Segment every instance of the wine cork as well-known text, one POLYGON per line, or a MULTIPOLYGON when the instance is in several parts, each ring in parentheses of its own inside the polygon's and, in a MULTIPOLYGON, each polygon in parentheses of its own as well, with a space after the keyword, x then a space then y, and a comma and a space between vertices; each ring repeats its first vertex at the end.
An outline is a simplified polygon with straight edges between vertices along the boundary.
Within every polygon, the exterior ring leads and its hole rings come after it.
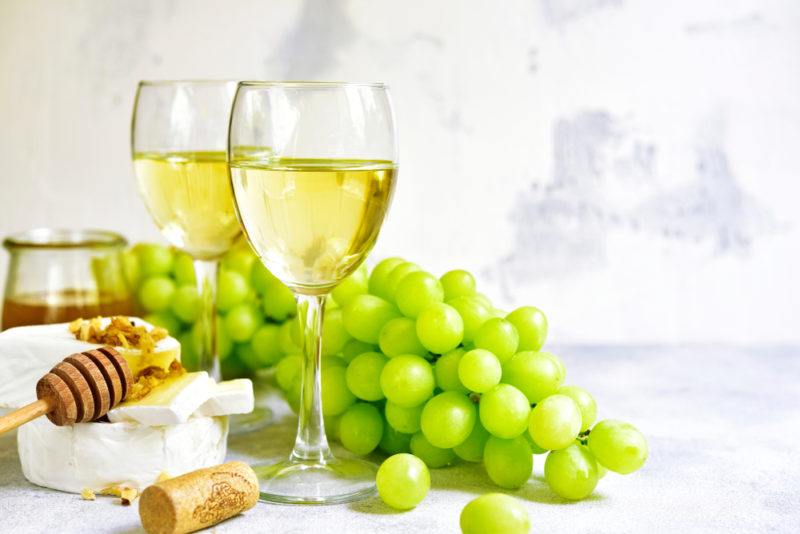
POLYGON ((192 532, 209 527, 253 507, 257 502, 259 495, 258 481, 255 472, 246 464, 237 460, 220 465, 197 470, 178 477, 154 484, 146 488, 139 499, 139 512, 142 524, 148 534, 179 534, 192 532))

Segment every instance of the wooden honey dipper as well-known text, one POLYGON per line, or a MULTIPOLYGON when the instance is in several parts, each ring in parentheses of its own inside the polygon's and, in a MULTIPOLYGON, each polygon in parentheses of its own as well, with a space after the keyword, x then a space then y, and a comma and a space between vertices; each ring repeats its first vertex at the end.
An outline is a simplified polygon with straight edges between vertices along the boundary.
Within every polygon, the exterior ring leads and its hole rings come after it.
POLYGON ((113 347, 104 347, 68 356, 37 382, 36 391, 38 400, 0 418, 0 434, 15 428, 45 414, 57 426, 68 424, 97 420, 122 401, 133 383, 133 377, 126 360, 113 347))

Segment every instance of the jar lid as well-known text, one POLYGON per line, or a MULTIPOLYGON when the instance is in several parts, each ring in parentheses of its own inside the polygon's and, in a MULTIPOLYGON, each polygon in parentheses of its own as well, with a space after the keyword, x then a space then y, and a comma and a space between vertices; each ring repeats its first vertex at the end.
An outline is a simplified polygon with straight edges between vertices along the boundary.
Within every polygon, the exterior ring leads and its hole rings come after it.
POLYGON ((37 249, 68 249, 91 248, 120 247, 128 245, 126 239, 121 235, 110 231, 89 229, 85 230, 52 229, 48 228, 38 228, 7 236, 3 242, 3 246, 8 249, 30 248, 37 249))

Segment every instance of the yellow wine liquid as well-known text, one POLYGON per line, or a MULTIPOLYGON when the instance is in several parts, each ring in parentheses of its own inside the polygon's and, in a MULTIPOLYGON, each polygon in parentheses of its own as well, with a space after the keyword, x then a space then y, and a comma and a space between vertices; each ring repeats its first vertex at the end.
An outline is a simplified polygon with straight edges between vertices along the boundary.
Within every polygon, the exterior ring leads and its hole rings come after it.
POLYGON ((218 257, 227 251, 239 235, 240 227, 236 218, 225 152, 178 152, 174 153, 138 153, 134 155, 134 166, 140 190, 148 210, 162 233, 172 244, 197 258, 209 259, 218 257))
POLYGON ((261 160, 234 159, 231 163, 231 176, 240 218, 251 244, 269 269, 286 284, 303 293, 322 294, 352 272, 366 256, 374 245, 390 203, 397 167, 389 161, 342 160, 332 159, 291 159, 261 160))

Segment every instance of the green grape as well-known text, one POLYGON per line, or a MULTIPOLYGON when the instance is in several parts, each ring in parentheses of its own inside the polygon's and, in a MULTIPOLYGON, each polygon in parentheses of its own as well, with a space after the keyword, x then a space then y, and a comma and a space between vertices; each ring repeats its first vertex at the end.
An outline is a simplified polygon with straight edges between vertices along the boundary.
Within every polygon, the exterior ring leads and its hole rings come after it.
POLYGON ((562 384, 566 377, 566 368, 561 358, 550 352, 544 351, 539 351, 539 354, 548 358, 554 362, 559 371, 559 380, 562 384))
POLYGON ((343 414, 348 407, 355 403, 356 398, 347 386, 346 375, 346 370, 343 366, 329 366, 321 370, 322 400, 322 405, 323 415, 329 416, 343 414))
POLYGON ((452 448, 464 442, 471 433, 477 418, 475 406, 465 395, 452 391, 448 391, 435 396, 426 403, 421 416, 421 429, 426 438, 432 445, 442 448, 452 448))
POLYGON ((482 462, 485 445, 490 436, 489 432, 478 421, 474 426, 472 431, 465 441, 453 448, 454 453, 462 459, 471 462, 482 462))
POLYGON ((345 345, 342 351, 342 356, 346 362, 350 362, 358 355, 368 352, 374 352, 378 350, 377 346, 355 339, 350 339, 345 345))
POLYGON ((438 468, 450 465, 456 461, 456 456, 452 449, 444 449, 434 446, 427 440, 422 432, 418 432, 412 436, 410 443, 410 449, 414 455, 425 463, 429 468, 438 468))
POLYGON ((301 388, 301 381, 297 380, 299 381, 292 383, 289 389, 286 393, 286 398, 288 403, 290 407, 294 413, 299 413, 300 404, 301 388))
POLYGON ((423 271, 417 271, 406 275, 398 285, 395 294, 395 300, 400 311, 407 317, 416 318, 422 310, 433 304, 442 302, 444 297, 444 291, 441 284, 438 279, 431 274, 423 271))
POLYGON ((525 437, 529 444, 534 455, 543 454, 549 452, 548 450, 541 447, 536 443, 533 437, 530 433, 530 431, 523 433, 523 437, 525 437))
POLYGON ((405 262, 402 258, 394 257, 387 258, 378 263, 373 270, 369 278, 368 285, 369 292, 382 298, 386 298, 388 294, 387 288, 388 278, 394 268, 405 262))
POLYGON ((174 257, 174 261, 172 271, 177 284, 180 286, 188 285, 195 286, 196 282, 193 259, 190 255, 182 252, 177 252, 174 257))
POLYGON ((414 272, 421 271, 421 268, 417 265, 411 262, 405 262, 394 268, 389 275, 386 282, 387 300, 395 304, 395 301, 398 287, 405 277, 414 272))
MULTIPOLYGON (((218 355, 221 361, 233 352, 233 342, 228 334, 224 325, 224 320, 221 316, 217 315, 215 324, 216 328, 216 347, 218 355)), ((199 321, 194 323, 191 330, 194 348, 199 354, 202 343, 202 323, 199 321)))
POLYGON ((264 314, 275 321, 282 322, 296 314, 296 303, 294 295, 290 289, 282 283, 278 281, 269 285, 263 295, 262 306, 264 314))
POLYGON ((502 381, 514 386, 524 393, 531 404, 537 403, 542 399, 555 393, 561 385, 563 378, 560 370, 555 362, 549 357, 540 352, 524 351, 514 355, 504 364, 502 381))
POLYGON ((410 451, 410 443, 411 435, 397 431, 390 424, 383 424, 383 434, 380 443, 378 444, 378 448, 385 453, 391 455, 401 453, 406 453, 410 451))
POLYGON ((256 261, 251 265, 250 278, 250 282, 253 288, 260 294, 265 294, 270 286, 275 283, 280 282, 260 261, 256 261))
POLYGON ((348 341, 352 339, 345 328, 343 322, 341 309, 336 309, 325 312, 323 320, 323 324, 322 355, 333 355, 341 353, 348 341))
POLYGON ((246 278, 250 275, 253 264, 258 260, 248 245, 247 247, 234 247, 222 258, 221 265, 223 269, 237 272, 246 278))
POLYGON ((321 369, 325 369, 331 366, 337 366, 346 369, 348 365, 346 361, 342 358, 335 355, 329 355, 321 357, 321 369))
POLYGON ((533 464, 533 455, 526 439, 521 436, 511 439, 502 439, 495 436, 490 436, 485 445, 483 458, 486 471, 490 479, 498 486, 509 489, 516 489, 525 484, 532 474, 533 464))
POLYGON ((385 460, 378 470, 376 477, 376 483, 379 494, 384 503, 393 508, 400 510, 408 510, 417 506, 425 497, 430 488, 430 475, 427 467, 423 461, 411 454, 401 453, 392 456, 385 460))
POLYGON ((370 401, 375 401, 385 398, 380 386, 380 380, 381 372, 388 359, 382 354, 375 352, 368 352, 355 357, 348 365, 346 371, 346 379, 347 385, 352 393, 357 397, 363 400, 370 401))
POLYGON ((639 430, 631 424, 616 420, 602 420, 592 428, 588 438, 588 447, 598 462, 608 469, 621 474, 630 474, 643 466, 648 456, 648 448, 646 440, 639 430))
POLYGON ((599 480, 596 461, 589 450, 583 446, 575 443, 565 448, 550 452, 545 460, 544 471, 545 480, 554 493, 564 498, 572 500, 580 500, 590 495, 595 488, 599 480))
POLYGON ((170 308, 176 317, 185 323, 193 323, 198 317, 201 310, 201 304, 199 296, 195 287, 189 285, 180 287, 174 292, 172 302, 170 308))
POLYGON ((582 420, 580 410, 577 404, 569 396, 556 394, 547 397, 539 402, 531 411, 529 421, 529 431, 535 442, 544 449, 553 450, 563 449, 573 443, 579 433, 582 420))
POLYGON ((386 419, 390 426, 400 432, 407 434, 413 434, 421 430, 421 415, 425 405, 421 404, 417 406, 409 407, 401 406, 387 400, 384 410, 386 419))
POLYGON ((340 282, 332 291, 332 295, 336 302, 342 307, 347 305, 355 296, 367 293, 368 289, 368 277, 366 271, 362 269, 358 269, 349 276, 340 282))
POLYGON ((463 296, 471 296, 475 294, 476 290, 476 283, 474 278, 468 271, 460 270, 452 270, 444 274, 440 279, 442 285, 444 290, 445 300, 449 300, 463 296))
POLYGON ((124 276, 130 287, 134 288, 138 287, 141 277, 141 270, 137 254, 131 249, 123 250, 122 257, 122 267, 124 276))
POLYGON ((255 370, 260 368, 261 366, 257 356, 250 343, 235 343, 233 347, 233 357, 237 360, 245 365, 248 370, 255 370))
POLYGON ((172 279, 165 276, 157 276, 146 279, 139 288, 138 296, 140 304, 147 310, 153 312, 159 312, 168 309, 176 289, 175 284, 172 279))
POLYGON ((177 338, 181 347, 181 355, 180 360, 183 367, 187 369, 197 369, 199 364, 198 359, 199 356, 197 344, 194 339, 193 332, 190 330, 178 335, 177 338))
POLYGON ((222 379, 227 380, 248 376, 249 372, 248 368, 233 354, 232 354, 220 362, 222 379))
POLYGON ((462 384, 469 390, 481 393, 488 391, 499 383, 502 376, 502 367, 495 355, 488 351, 483 349, 474 349, 464 354, 461 358, 458 368, 458 377, 462 384))
POLYGON ((542 311, 535 307, 531 306, 523 306, 513 311, 506 316, 506 319, 515 326, 519 334, 519 345, 518 350, 523 351, 538 351, 543 346, 547 336, 548 328, 547 318, 542 311))
POLYGON ((379 336, 379 345, 382 352, 390 357, 406 354, 413 354, 424 357, 429 354, 418 338, 416 332, 416 325, 414 320, 404 317, 398 317, 385 323, 381 329, 379 336))
POLYGON ((295 382, 299 382, 301 377, 303 361, 303 356, 297 354, 294 354, 283 357, 277 364, 275 370, 275 379, 281 389, 287 392, 295 382))
POLYGON ((300 336, 300 328, 298 320, 286 320, 280 327, 280 333, 279 340, 281 351, 285 354, 290 354, 302 352, 300 336))
POLYGON ((355 338, 368 343, 377 344, 379 340, 379 335, 382 327, 389 321, 400 316, 399 312, 392 304, 381 298, 371 295, 366 294, 355 296, 348 305, 343 308, 343 315, 344 325, 350 335, 355 338))
POLYGON ((490 310, 495 309, 490 299, 484 293, 476 292, 471 298, 475 299, 485 307, 490 310))
POLYGON ((378 446, 383 434, 383 420, 377 408, 367 403, 358 403, 349 407, 343 414, 339 422, 339 440, 345 448, 354 454, 363 455, 369 454, 378 446))
POLYGON ((519 337, 515 327, 509 322, 500 318, 492 318, 485 322, 476 333, 474 339, 476 347, 488 350, 497 357, 501 364, 503 364, 516 353, 519 342, 519 337))
POLYGON ((447 304, 440 303, 430 306, 421 312, 417 318, 416 325, 417 336, 425 348, 435 354, 443 354, 457 347, 463 339, 463 321, 457 311, 447 304))
POLYGON ((235 342, 244 342, 250 340, 261 325, 263 321, 259 313, 250 304, 240 304, 230 310, 224 318, 224 326, 231 339, 235 342))
POLYGON ((528 421, 531 409, 527 399, 523 393, 513 386, 506 384, 499 384, 481 396, 479 407, 479 413, 481 424, 493 435, 507 440, 524 434, 528 427, 528 421))
POLYGON ((483 495, 469 502, 461 512, 460 523, 462 534, 528 534, 530 530, 530 522, 527 510, 519 500, 511 496, 498 493, 492 493, 483 495))
POLYGON ((598 480, 604 478, 608 471, 608 469, 606 468, 598 462, 596 464, 598 476, 598 480))
POLYGON ((218 278, 218 285, 216 306, 219 311, 223 313, 244 302, 248 295, 249 288, 246 279, 239 273, 235 271, 220 271, 218 278))
POLYGON ((273 366, 281 357, 282 353, 279 342, 280 336, 280 327, 273 324, 263 324, 255 333, 250 341, 253 351, 258 362, 258 368, 273 366))
POLYGON ((490 309, 484 306, 482 302, 474 297, 464 296, 447 301, 447 304, 453 307, 459 314, 462 318, 464 325, 463 341, 466 343, 472 342, 477 331, 485 322, 491 318, 490 309))
POLYGON ((462 393, 468 393, 469 391, 461 382, 458 375, 459 362, 466 351, 461 348, 457 348, 444 354, 436 360, 434 367, 435 382, 437 386, 444 391, 454 391, 462 393))
POLYGON ((168 312, 157 313, 149 314, 143 317, 144 321, 156 326, 166 329, 169 334, 174 336, 181 331, 181 324, 177 318, 172 314, 168 312))
POLYGON ((141 243, 136 245, 133 249, 138 258, 141 276, 147 278, 161 276, 168 276, 172 270, 174 259, 172 249, 161 245, 141 243))
POLYGON ((326 435, 329 440, 340 440, 340 422, 342 415, 335 416, 323 416, 323 419, 326 435))
MULTIPOLYGON (((218 355, 221 361, 233 352, 233 341, 228 334, 223 324, 223 320, 221 316, 217 315, 215 320, 216 332, 216 347, 218 355)), ((197 337, 198 348, 200 345, 200 332, 198 326, 197 337)), ((199 326, 199 322, 194 324, 199 326)))
POLYGON ((593 397, 585 390, 576 386, 564 386, 558 389, 558 394, 565 395, 573 399, 580 409, 582 418, 581 433, 590 428, 596 419, 597 409, 596 403, 593 397))
POLYGON ((384 394, 389 401, 404 407, 413 407, 421 404, 431 397, 435 386, 435 381, 431 365, 421 357, 413 355, 402 355, 391 358, 385 365, 380 376, 380 385, 384 394))

